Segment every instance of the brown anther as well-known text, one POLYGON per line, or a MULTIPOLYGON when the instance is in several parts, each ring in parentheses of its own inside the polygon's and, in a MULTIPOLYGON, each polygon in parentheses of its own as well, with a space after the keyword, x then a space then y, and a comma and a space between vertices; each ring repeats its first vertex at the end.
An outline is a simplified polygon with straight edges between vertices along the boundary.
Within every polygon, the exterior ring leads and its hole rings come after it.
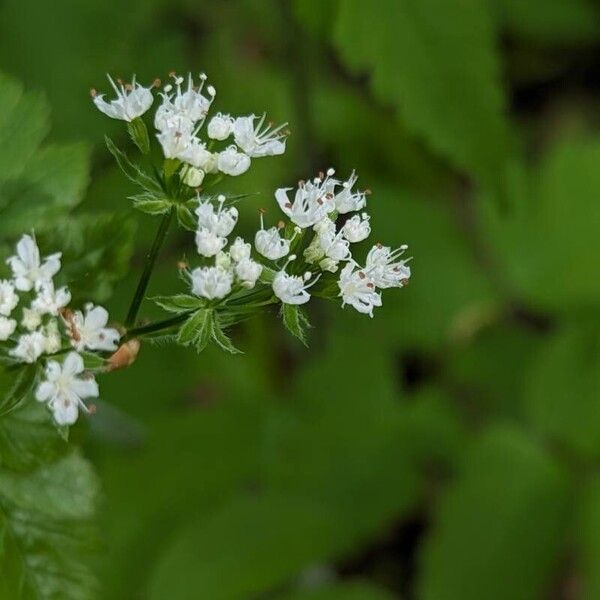
POLYGON ((323 202, 322 198, 318 198, 317 201, 317 202, 319 205, 323 205, 324 202, 323 202))
POLYGON ((305 184, 305 180, 302 180, 302 179, 298 181, 298 186, 300 187, 304 185, 305 184))
POLYGON ((181 270, 188 268, 189 265, 190 264, 185 261, 182 260, 177 262, 177 268, 181 270))
POLYGON ((363 193, 366 195, 371 195, 372 193, 373 192, 369 189, 365 189, 363 193))
POLYGON ((400 283, 403 288, 409 284, 409 279, 405 278, 405 279, 400 280, 400 283))
POLYGON ((281 230, 281 229, 285 228, 285 224, 281 219, 277 224, 277 228, 281 230))
POLYGON ((121 78, 117 78, 116 80, 119 85, 123 85, 123 80, 121 78))
POLYGON ((97 90, 95 88, 91 88, 90 91, 90 95, 93 99, 94 98, 97 96, 97 90))
POLYGON ((287 202, 284 206, 289 209, 291 209, 293 205, 291 204, 293 203, 287 202))
POLYGON ((360 279, 364 279, 366 276, 364 272, 360 271, 358 273, 360 279))
POLYGON ((325 195, 325 197, 328 199, 332 199, 334 197, 333 194, 334 193, 328 192, 325 195))
POLYGON ((176 75, 176 71, 172 70, 168 73, 169 77, 175 77, 176 75))
POLYGON ((162 82, 161 83, 161 79, 157 78, 153 80, 152 87, 160 87, 162 82))
POLYGON ((89 404, 88 406, 87 404, 88 414, 92 415, 96 413, 97 411, 97 406, 94 404, 89 404))
POLYGON ((378 242, 375 244, 378 249, 381 249, 383 247, 381 243, 382 242, 378 242))
POLYGON ((399 272, 400 271, 400 267, 397 266, 393 268, 394 273, 395 272, 399 272))
POLYGON ((127 91, 132 91, 133 89, 133 88, 132 84, 128 83, 126 84, 124 85, 126 86, 124 86, 127 91))
POLYGON ((112 371, 128 367, 135 361, 138 355, 140 347, 140 342, 136 339, 132 339, 120 346, 117 350, 107 361, 108 364, 107 371, 112 371))
POLYGON ((373 283, 368 283, 366 284, 368 288, 373 289, 375 287, 373 283))
POLYGON ((320 171, 318 174, 319 179, 323 180, 325 176, 323 172, 324 171, 320 171))

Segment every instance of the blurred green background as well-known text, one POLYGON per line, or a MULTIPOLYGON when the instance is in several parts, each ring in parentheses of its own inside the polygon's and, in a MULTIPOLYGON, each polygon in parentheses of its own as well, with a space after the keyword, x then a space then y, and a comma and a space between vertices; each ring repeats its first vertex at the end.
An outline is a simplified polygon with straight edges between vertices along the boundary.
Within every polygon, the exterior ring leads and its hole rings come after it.
MULTIPOLYGON (((53 221, 36 212, 36 198, 0 196, 0 231, 4 245, 33 226, 77 254, 91 245, 87 224, 102 225, 93 242, 118 282, 94 271, 74 293, 104 301, 116 319, 122 319, 157 221, 133 212, 126 197, 133 192, 102 146, 104 133, 127 145, 124 127, 94 111, 87 90, 106 88, 105 72, 148 82, 171 71, 206 71, 217 90, 216 111, 267 113, 275 122, 288 121, 292 132, 285 156, 255 162, 249 173, 227 183, 227 191, 257 191, 242 211, 240 232, 250 236, 260 206, 274 211, 273 190, 333 165, 342 176, 357 168, 362 187, 369 187, 373 230, 383 244, 409 244, 414 276, 406 290, 387 293, 374 319, 314 301, 308 351, 287 334, 275 314, 263 314, 233 332, 245 355, 231 357, 211 347, 200 356, 181 348, 144 346, 134 367, 103 378, 98 414, 72 433, 97 471, 101 486, 97 514, 99 544, 94 561, 103 600, 255 599, 278 600, 592 600, 600 598, 600 5, 590 0, 212 0, 53 0, 3 0, 0 4, 0 71, 24 83, 29 116, 0 130, 0 171, 19 170, 16 156, 29 151, 13 141, 33 127, 48 155, 61 155, 60 167, 28 166, 22 179, 36 182, 47 172, 63 174, 49 194, 57 208, 53 221)), ((176 263, 194 250, 190 235, 172 234, 149 294, 179 290, 176 263)), ((145 317, 160 314, 147 302, 145 317)), ((76 598, 63 590, 51 598, 76 598)))

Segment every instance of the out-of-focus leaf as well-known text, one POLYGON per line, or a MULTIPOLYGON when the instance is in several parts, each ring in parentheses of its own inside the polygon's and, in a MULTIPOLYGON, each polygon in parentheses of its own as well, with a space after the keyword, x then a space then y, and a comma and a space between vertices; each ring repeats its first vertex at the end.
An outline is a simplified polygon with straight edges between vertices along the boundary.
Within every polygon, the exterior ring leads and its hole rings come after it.
POLYGON ((161 296, 153 298, 155 303, 166 311, 178 314, 186 312, 191 310, 195 310, 203 307, 206 302, 202 299, 194 296, 183 294, 179 294, 172 296, 161 296))
POLYGON ((131 197, 134 207, 144 213, 151 215, 159 215, 167 213, 172 209, 172 202, 166 199, 158 198, 153 194, 147 192, 145 193, 131 197))
POLYGON ((0 562, 3 570, 6 564, 19 566, 10 568, 13 577, 18 577, 17 581, 2 582, 5 587, 21 590, 22 597, 34 600, 51 600, 68 597, 74 600, 85 600, 94 598, 97 587, 95 579, 85 559, 92 549, 94 537, 90 522, 95 513, 98 484, 88 463, 74 452, 52 464, 43 466, 34 472, 23 474, 0 470, 0 516, 0 526, 13 541, 12 550, 18 553, 6 557, 0 548, 0 562))
POLYGON ((11 412, 18 407, 21 402, 31 389, 34 383, 37 372, 37 365, 31 365, 19 366, 8 368, 0 366, 0 419, 11 412))
POLYGON ((293 592, 276 597, 276 600, 393 600, 396 596, 382 588, 366 582, 355 581, 357 582, 348 582, 326 585, 313 590, 309 590, 293 592))
POLYGON ((487 432, 472 446, 465 460, 463 473, 441 501, 436 524, 423 550, 420 578, 420 597, 424 600, 481 600, 541 598, 553 583, 555 569, 569 516, 569 481, 564 471, 538 446, 517 430, 499 428, 487 432))
POLYGON ((493 246, 496 258, 503 275, 515 289, 515 293, 536 308, 555 311, 567 311, 579 307, 588 307, 600 303, 600 279, 597 275, 597 256, 600 249, 598 226, 600 219, 600 204, 597 200, 600 195, 600 140, 566 141, 552 148, 537 168, 524 177, 524 181, 514 189, 514 212, 501 218, 491 203, 481 202, 482 221, 486 227, 486 238, 493 246))
POLYGON ((527 409, 534 426, 543 434, 553 438, 561 444, 585 457, 598 458, 600 454, 600 331, 594 324, 583 323, 566 326, 552 337, 539 352, 530 370, 525 389, 527 409))
POLYGON ((512 143, 508 124, 503 115, 504 105, 503 94, 499 84, 499 67, 495 49, 495 34, 488 4, 477 0, 454 0, 447 2, 432 0, 383 0, 372 5, 358 0, 340 0, 340 8, 335 29, 335 41, 344 60, 355 72, 368 71, 372 73, 372 84, 377 97, 399 109, 404 121, 417 135, 422 136, 437 150, 460 167, 469 171, 490 188, 504 193, 504 177, 512 143))
POLYGON ((586 484, 579 509, 576 531, 577 531, 578 556, 580 556, 582 581, 581 590, 581 600, 594 600, 600 596, 600 479, 596 475, 586 484))

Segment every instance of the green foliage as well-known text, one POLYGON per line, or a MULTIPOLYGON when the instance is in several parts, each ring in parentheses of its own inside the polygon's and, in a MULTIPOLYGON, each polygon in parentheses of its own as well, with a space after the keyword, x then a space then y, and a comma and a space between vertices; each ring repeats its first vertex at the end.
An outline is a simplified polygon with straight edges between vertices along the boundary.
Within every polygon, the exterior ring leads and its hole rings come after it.
POLYGON ((310 325, 308 319, 300 307, 296 305, 282 304, 281 310, 281 314, 285 327, 292 335, 302 342, 303 345, 308 346, 305 331, 310 325))
POLYGON ((177 338, 178 343, 185 346, 193 346, 198 353, 202 352, 210 341, 212 336, 213 329, 214 315, 213 309, 200 309, 189 317, 179 330, 177 338))
POLYGON ((0 418, 8 414, 16 409, 31 389, 34 383, 37 373, 37 365, 20 365, 11 367, 4 367, 0 366, 0 418))

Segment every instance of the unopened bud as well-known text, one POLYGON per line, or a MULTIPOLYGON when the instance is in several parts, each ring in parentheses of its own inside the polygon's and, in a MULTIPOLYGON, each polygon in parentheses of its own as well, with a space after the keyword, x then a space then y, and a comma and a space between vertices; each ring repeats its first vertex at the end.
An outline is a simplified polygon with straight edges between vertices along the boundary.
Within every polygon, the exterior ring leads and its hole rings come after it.
POLYGON ((194 188, 198 187, 202 184, 205 175, 203 171, 194 167, 191 167, 187 169, 184 177, 183 182, 190 187, 194 188))

